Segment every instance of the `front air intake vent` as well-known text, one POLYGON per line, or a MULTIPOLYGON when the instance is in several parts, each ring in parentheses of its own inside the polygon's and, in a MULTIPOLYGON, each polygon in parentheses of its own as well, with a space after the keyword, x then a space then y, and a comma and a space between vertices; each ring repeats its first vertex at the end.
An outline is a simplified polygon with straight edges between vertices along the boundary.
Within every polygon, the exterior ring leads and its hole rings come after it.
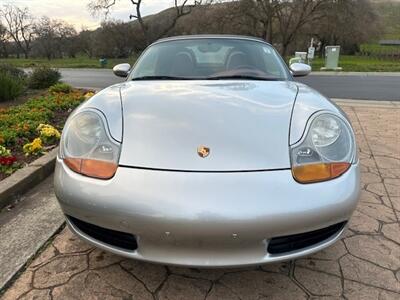
POLYGON ((309 232, 292 235, 277 237, 273 238, 269 241, 267 251, 271 254, 281 254, 298 250, 309 247, 324 241, 328 239, 336 234, 342 230, 346 223, 347 222, 341 222, 328 227, 309 232))
POLYGON ((109 245, 127 250, 133 251, 137 249, 137 242, 135 236, 131 234, 123 232, 112 230, 88 223, 70 216, 67 216, 70 222, 80 230, 80 231, 94 239, 109 245))

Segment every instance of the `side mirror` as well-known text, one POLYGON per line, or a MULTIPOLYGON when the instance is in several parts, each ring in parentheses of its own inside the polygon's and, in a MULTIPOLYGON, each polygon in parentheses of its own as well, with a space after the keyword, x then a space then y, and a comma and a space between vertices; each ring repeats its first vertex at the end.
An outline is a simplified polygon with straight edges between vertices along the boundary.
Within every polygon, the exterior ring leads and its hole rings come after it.
POLYGON ((311 68, 309 65, 302 63, 294 63, 290 65, 289 68, 291 72, 294 77, 306 76, 307 75, 311 72, 311 68))
POLYGON ((127 77, 129 73, 131 67, 130 64, 126 63, 122 63, 124 64, 119 64, 113 67, 113 72, 116 76, 121 77, 127 77))

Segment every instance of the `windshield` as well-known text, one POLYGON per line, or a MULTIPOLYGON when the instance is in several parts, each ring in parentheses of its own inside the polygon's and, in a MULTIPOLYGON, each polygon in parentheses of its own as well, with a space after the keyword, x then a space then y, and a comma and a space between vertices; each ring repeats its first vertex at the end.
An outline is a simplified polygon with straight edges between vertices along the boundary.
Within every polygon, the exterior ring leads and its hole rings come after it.
POLYGON ((275 80, 288 80, 289 75, 283 61, 274 48, 266 43, 243 39, 211 38, 199 38, 195 39, 174 40, 162 42, 153 45, 148 48, 139 59, 131 73, 129 79, 132 80, 157 80, 206 79, 210 80, 217 79, 236 79, 275 80))

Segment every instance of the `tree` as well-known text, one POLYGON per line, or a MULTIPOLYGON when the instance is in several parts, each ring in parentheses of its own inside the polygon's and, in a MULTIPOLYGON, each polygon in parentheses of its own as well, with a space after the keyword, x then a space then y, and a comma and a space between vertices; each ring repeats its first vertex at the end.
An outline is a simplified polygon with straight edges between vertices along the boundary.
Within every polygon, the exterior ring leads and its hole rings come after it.
POLYGON ((70 25, 63 21, 57 20, 53 20, 47 17, 42 17, 35 25, 34 29, 36 38, 34 42, 39 51, 40 56, 44 56, 49 60, 57 56, 62 57, 67 51, 69 56, 71 53, 71 44, 72 40, 77 34, 75 29, 70 25))
POLYGON ((5 59, 8 55, 8 51, 7 47, 8 45, 8 41, 6 28, 1 22, 0 25, 0 57, 5 57, 5 59))
POLYGON ((172 33, 175 34, 236 34, 247 35, 258 35, 257 20, 248 16, 243 10, 243 6, 241 1, 213 1, 213 5, 203 5, 193 8, 191 14, 179 20, 172 33))
POLYGON ((276 18, 278 6, 279 6, 281 1, 277 0, 241 0, 241 4, 242 12, 251 19, 254 20, 260 24, 262 29, 261 37, 271 44, 273 43, 273 34, 274 32, 273 27, 275 18, 276 18))
MULTIPOLYGON (((159 39, 167 34, 174 28, 178 20, 182 17, 191 13, 192 7, 200 5, 212 4, 212 0, 199 0, 195 1, 193 5, 188 5, 188 0, 174 0, 174 13, 170 20, 169 24, 164 27, 163 30, 159 31, 155 36, 151 36, 149 28, 149 24, 146 22, 141 13, 141 7, 143 3, 143 0, 129 0, 134 8, 133 13, 129 15, 130 19, 136 19, 140 26, 146 46, 153 40, 159 39)), ((93 14, 97 14, 104 11, 106 15, 109 13, 111 8, 115 5, 118 0, 90 0, 88 7, 93 14)))
MULTIPOLYGON (((383 2, 381 3, 372 3, 373 7, 372 7, 382 20, 382 24, 384 28, 385 34, 391 39, 400 39, 400 2, 383 2)), ((371 6, 371 2, 369 5, 371 6)))
POLYGON ((324 4, 329 0, 241 0, 242 11, 251 19, 257 20, 261 28, 261 37, 270 43, 280 43, 281 53, 284 57, 287 54, 289 45, 293 43, 306 25, 313 24, 318 20, 324 16, 324 4))
POLYGON ((24 54, 27 59, 32 48, 32 43, 34 36, 34 19, 29 12, 27 8, 21 9, 15 6, 9 5, 4 5, 2 9, 0 9, 0 17, 4 20, 6 28, 7 33, 11 39, 15 42, 18 47, 24 54))
POLYGON ((64 21, 59 21, 57 31, 59 39, 58 48, 59 53, 63 56, 75 57, 79 49, 77 44, 78 40, 77 38, 78 36, 77 32, 73 26, 64 21))
POLYGON ((319 19, 318 25, 309 31, 320 40, 322 49, 326 44, 337 45, 341 45, 343 50, 349 53, 353 54, 359 50, 358 48, 360 44, 371 40, 378 37, 382 30, 377 12, 368 0, 329 0, 324 5, 324 9, 325 13, 324 18, 319 19))
POLYGON ((42 17, 35 26, 35 31, 36 35, 35 44, 37 49, 38 47, 39 56, 44 56, 49 60, 55 57, 57 48, 58 38, 56 30, 57 30, 57 23, 51 20, 47 17, 42 17))
POLYGON ((89 58, 92 58, 95 54, 95 41, 94 32, 87 29, 83 29, 79 34, 77 38, 77 43, 79 51, 81 51, 85 53, 89 58))
POLYGON ((134 46, 133 43, 134 37, 131 28, 131 24, 118 21, 109 21, 105 22, 102 22, 101 27, 96 31, 95 36, 96 54, 100 56, 109 57, 114 57, 121 58, 128 57, 132 54, 134 46))
POLYGON ((297 35, 303 28, 306 24, 315 24, 319 20, 325 16, 324 4, 327 3, 327 0, 294 0, 296 1, 287 0, 285 1, 279 1, 279 5, 276 6, 276 16, 279 28, 279 32, 281 37, 281 44, 282 46, 281 53, 284 58, 287 54, 288 46, 294 41, 297 35))

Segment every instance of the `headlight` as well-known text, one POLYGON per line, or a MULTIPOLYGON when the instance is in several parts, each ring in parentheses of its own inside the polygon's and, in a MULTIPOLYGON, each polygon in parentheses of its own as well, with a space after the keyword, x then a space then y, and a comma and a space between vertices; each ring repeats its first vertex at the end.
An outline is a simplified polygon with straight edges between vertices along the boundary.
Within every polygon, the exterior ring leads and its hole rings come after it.
POLYGON ((80 174, 101 179, 108 179, 114 176, 118 165, 120 149, 120 144, 116 143, 108 134, 105 124, 104 118, 97 111, 91 110, 79 113, 70 120, 64 130, 60 146, 60 154, 66 165, 72 170, 80 174))
POLYGON ((291 150, 292 172, 295 179, 301 183, 309 183, 329 180, 338 177, 348 170, 353 160, 355 149, 355 144, 353 135, 349 126, 345 121, 334 115, 327 113, 323 113, 318 115, 312 120, 305 137, 299 144, 292 146, 291 150))

